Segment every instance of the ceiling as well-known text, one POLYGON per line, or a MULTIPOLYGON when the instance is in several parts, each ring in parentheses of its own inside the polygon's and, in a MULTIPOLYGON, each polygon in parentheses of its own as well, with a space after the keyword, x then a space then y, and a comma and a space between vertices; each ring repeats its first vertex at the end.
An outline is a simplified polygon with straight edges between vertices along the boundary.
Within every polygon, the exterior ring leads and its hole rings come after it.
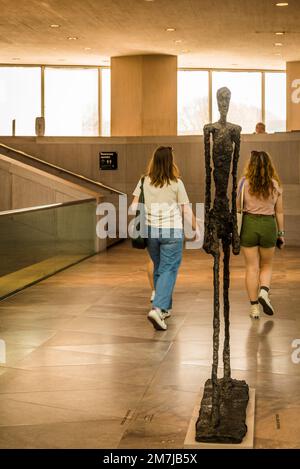
POLYGON ((284 69, 286 61, 300 60, 300 0, 289 0, 289 7, 275 7, 276 0, 91 0, 49 0, 45 1, 27 0, 0 0, 0 63, 18 64, 109 65, 110 56, 141 54, 167 54, 178 55, 180 67, 219 68, 243 68, 284 69), (275 32, 285 31, 284 36, 276 36, 275 32), (165 28, 177 28, 172 32, 167 32, 165 28), (281 42, 283 46, 275 46, 275 42, 281 42), (56 24, 60 26, 56 28, 49 27, 56 24), (77 37, 77 40, 67 38, 77 37))

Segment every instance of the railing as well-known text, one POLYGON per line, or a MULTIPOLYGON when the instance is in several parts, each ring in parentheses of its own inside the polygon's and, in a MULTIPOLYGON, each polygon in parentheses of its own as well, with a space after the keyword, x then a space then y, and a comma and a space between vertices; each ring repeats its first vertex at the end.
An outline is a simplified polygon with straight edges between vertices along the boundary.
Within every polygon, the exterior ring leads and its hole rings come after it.
POLYGON ((121 195, 125 195, 125 193, 107 185, 71 171, 43 160, 34 156, 28 154, 20 150, 15 149, 4 144, 0 142, 0 148, 4 149, 7 153, 11 152, 31 161, 31 162, 55 171, 55 174, 59 173, 63 178, 63 175, 67 176, 71 176, 71 177, 76 179, 82 183, 87 184, 91 184, 98 187, 100 189, 109 191, 115 194, 121 195))
POLYGON ((0 300, 17 291, 78 262, 96 253, 96 199, 87 199, 79 201, 56 204, 26 209, 12 210, 0 213, 0 300))

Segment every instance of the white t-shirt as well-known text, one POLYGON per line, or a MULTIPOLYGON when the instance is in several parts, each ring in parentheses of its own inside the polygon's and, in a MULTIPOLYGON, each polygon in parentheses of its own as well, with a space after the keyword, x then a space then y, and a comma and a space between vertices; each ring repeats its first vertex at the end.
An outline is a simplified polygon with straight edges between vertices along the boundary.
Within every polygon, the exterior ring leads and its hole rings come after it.
MULTIPOLYGON (((189 199, 183 183, 179 178, 176 182, 171 180, 170 184, 165 184, 162 188, 151 185, 150 177, 146 176, 144 182, 145 211, 146 213, 146 224, 158 228, 183 228, 180 205, 185 204, 189 204, 189 199)), ((141 179, 140 179, 133 193, 134 196, 139 197, 140 193, 141 179)))

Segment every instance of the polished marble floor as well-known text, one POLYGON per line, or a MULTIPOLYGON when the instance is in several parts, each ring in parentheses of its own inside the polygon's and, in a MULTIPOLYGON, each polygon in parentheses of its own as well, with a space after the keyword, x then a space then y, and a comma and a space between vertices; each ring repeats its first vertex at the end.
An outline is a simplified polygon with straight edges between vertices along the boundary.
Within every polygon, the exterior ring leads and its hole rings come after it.
MULTIPOLYGON (((185 251, 174 298, 173 316, 168 321, 168 331, 156 333, 145 317, 149 307, 150 290, 147 281, 146 269, 147 253, 132 250, 129 244, 124 243, 50 278, 0 303, 0 339, 6 343, 6 363, 0 365, 0 448, 182 448, 189 423, 199 392, 210 375, 212 340, 212 259, 201 251, 185 251)), ((300 448, 300 365, 292 362, 293 341, 300 338, 300 249, 290 249, 277 253, 273 278, 272 301, 277 311, 273 319, 265 316, 255 322, 248 317, 248 305, 244 287, 242 257, 233 257, 231 269, 231 349, 233 377, 246 380, 256 391, 255 448, 300 448)))

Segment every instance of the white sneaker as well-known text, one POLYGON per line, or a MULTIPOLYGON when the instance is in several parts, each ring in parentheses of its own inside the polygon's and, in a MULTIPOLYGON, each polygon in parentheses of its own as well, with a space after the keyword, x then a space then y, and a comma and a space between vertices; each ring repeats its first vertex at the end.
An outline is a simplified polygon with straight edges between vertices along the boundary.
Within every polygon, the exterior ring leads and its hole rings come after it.
POLYGON ((274 314, 274 310, 272 306, 270 301, 268 292, 266 290, 262 289, 261 289, 259 293, 258 300, 260 304, 261 304, 263 308, 263 312, 268 315, 270 315, 270 316, 274 314))
POLYGON ((160 309, 152 309, 148 314, 147 319, 152 323, 153 327, 157 330, 165 330, 167 329, 167 325, 165 324, 164 319, 162 315, 162 313, 160 309))
POLYGON ((168 309, 170 310, 162 310, 161 313, 162 317, 164 320, 170 317, 171 317, 172 309, 168 309))
POLYGON ((260 317, 260 312, 259 305, 257 304, 253 304, 255 305, 251 305, 250 312, 250 318, 253 319, 259 319, 260 317))
POLYGON ((152 303, 154 301, 155 295, 155 290, 153 290, 151 295, 150 302, 152 303))

